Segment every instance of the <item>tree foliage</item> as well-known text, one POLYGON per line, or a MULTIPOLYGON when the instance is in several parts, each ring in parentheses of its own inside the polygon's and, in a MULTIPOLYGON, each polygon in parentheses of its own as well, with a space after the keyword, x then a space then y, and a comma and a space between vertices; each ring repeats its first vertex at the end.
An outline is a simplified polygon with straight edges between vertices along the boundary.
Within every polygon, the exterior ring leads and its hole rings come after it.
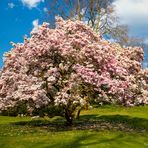
POLYGON ((141 104, 148 104, 148 99, 147 82, 148 70, 141 70, 141 62, 143 59, 143 51, 140 47, 130 48, 123 48, 117 44, 111 44, 110 42, 103 40, 101 36, 93 31, 91 28, 78 21, 73 21, 69 20, 65 21, 61 17, 56 17, 56 29, 50 29, 47 23, 45 23, 37 29, 31 32, 31 38, 24 38, 24 43, 13 44, 14 48, 5 54, 4 66, 1 72, 0 81, 0 111, 16 108, 23 104, 24 104, 28 114, 32 115, 35 110, 49 106, 55 106, 60 108, 69 124, 71 124, 77 109, 83 108, 88 108, 90 103, 91 99, 96 102, 104 101, 114 103, 118 103, 131 106, 141 104))

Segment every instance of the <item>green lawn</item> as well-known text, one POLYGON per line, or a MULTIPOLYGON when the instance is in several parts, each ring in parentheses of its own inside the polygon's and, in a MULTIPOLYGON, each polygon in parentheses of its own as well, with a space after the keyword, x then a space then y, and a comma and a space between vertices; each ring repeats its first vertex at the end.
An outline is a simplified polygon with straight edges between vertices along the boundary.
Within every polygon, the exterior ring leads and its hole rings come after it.
POLYGON ((0 116, 0 148, 36 148, 40 147, 49 148, 148 148, 148 106, 144 106, 128 108, 116 106, 103 106, 101 107, 95 108, 91 110, 83 111, 81 114, 79 121, 74 121, 74 126, 70 127, 65 126, 65 120, 60 117, 55 117, 50 119, 46 118, 42 119, 32 119, 29 117, 12 117, 0 116))

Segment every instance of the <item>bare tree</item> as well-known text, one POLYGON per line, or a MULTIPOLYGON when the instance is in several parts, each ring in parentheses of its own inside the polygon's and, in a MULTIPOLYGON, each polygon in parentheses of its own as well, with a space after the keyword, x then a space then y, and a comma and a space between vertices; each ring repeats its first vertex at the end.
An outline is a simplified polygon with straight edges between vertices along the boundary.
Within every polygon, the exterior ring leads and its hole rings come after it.
MULTIPOLYGON (((121 46, 126 45, 131 45, 135 44, 142 45, 138 42, 142 43, 142 39, 132 37, 134 38, 129 37, 128 32, 128 26, 126 25, 121 25, 118 20, 119 20, 115 12, 114 5, 113 7, 112 2, 113 0, 47 0, 47 7, 49 10, 48 12, 50 16, 60 15, 61 16, 65 19, 79 20, 90 26, 94 31, 98 32, 103 36, 107 36, 112 39, 116 42, 120 44, 121 46)), ((53 19, 51 23, 49 24, 53 25, 53 19)))
POLYGON ((49 9, 49 14, 55 15, 59 15, 63 17, 65 19, 71 19, 75 20, 75 19, 83 21, 88 25, 92 27, 97 33, 98 31, 103 35, 110 32, 113 27, 114 29, 114 25, 116 21, 117 23, 117 18, 114 13, 114 8, 110 0, 54 0, 49 2, 47 6, 49 9), (49 8, 48 6, 49 4, 49 8))

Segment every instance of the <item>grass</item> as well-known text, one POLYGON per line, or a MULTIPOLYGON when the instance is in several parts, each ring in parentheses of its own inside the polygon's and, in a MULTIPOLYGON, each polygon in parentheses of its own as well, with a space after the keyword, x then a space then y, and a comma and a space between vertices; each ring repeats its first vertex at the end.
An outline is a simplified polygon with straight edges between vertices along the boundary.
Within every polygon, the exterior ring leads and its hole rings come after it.
POLYGON ((29 117, 14 117, 0 116, 0 148, 41 148, 100 148, 148 148, 148 106, 143 106, 128 108, 116 106, 103 106, 101 107, 95 108, 91 110, 84 111, 81 113, 80 120, 74 121, 74 125, 72 127, 68 127, 64 125, 65 120, 60 117, 55 117, 50 119, 46 118, 37 119, 33 119, 29 117))

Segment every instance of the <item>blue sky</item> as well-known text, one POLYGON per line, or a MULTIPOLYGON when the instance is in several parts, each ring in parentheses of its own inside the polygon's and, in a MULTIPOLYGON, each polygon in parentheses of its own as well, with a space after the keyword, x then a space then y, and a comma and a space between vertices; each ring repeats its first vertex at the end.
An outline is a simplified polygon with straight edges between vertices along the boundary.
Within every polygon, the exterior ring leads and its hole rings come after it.
MULTIPOLYGON (((3 53, 11 49, 10 41, 12 41, 16 43, 19 42, 23 42, 23 38, 24 34, 29 36, 30 31, 39 24, 40 24, 47 19, 53 19, 53 16, 47 15, 47 6, 49 7, 51 6, 47 5, 47 0, 0 0, 0 66, 1 68, 3 64, 2 61, 3 53)), ((127 24, 129 27, 130 35, 132 36, 141 37, 145 40, 143 41, 148 44, 148 0, 116 0, 112 3, 115 5, 117 15, 118 15, 122 24, 127 24)), ((146 48, 145 50, 147 53, 144 57, 148 58, 148 52, 146 48)), ((145 62, 148 62, 148 60, 145 60, 145 62)), ((48 0, 49 3, 49 1, 54 1, 52 0, 48 0)))
POLYGON ((29 34, 33 27, 37 25, 43 21, 45 16, 46 16, 47 11, 45 6, 45 2, 43 0, 0 0, 0 67, 2 67, 2 59, 3 53, 11 49, 10 41, 12 41, 16 43, 18 42, 22 42, 23 41, 23 37, 25 34, 29 36, 29 34))

